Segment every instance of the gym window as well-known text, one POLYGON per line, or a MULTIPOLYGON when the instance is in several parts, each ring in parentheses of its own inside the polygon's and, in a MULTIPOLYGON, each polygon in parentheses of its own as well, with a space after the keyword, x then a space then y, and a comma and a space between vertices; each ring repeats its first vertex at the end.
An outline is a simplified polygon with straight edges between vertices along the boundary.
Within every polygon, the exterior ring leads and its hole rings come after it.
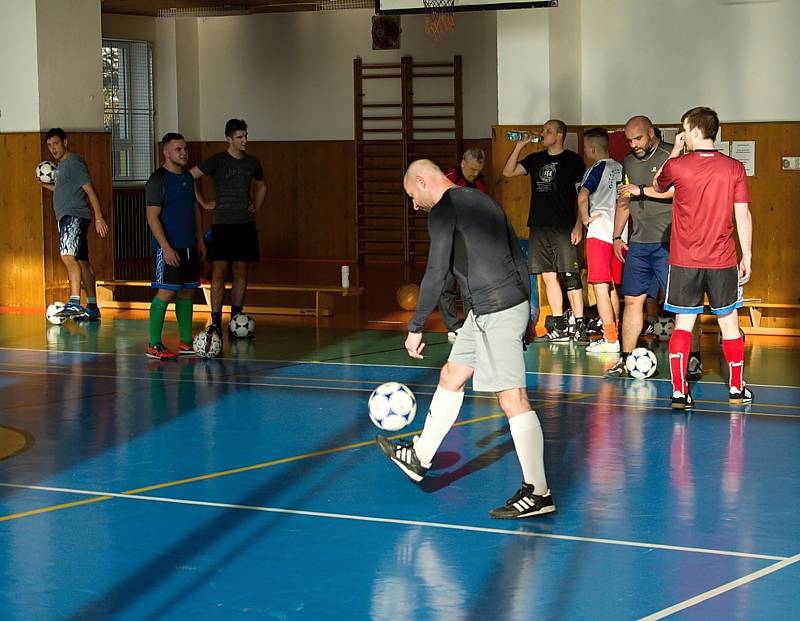
POLYGON ((112 134, 113 181, 115 185, 140 184, 148 179, 154 165, 154 117, 151 43, 144 41, 103 39, 102 57, 104 109, 104 128, 112 134))

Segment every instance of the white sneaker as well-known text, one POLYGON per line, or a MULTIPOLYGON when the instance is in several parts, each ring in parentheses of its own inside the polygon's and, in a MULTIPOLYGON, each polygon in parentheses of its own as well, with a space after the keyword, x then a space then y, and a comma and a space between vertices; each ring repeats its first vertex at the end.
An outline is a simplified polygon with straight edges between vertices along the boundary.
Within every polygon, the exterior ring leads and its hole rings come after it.
POLYGON ((586 348, 586 353, 620 353, 620 345, 619 340, 612 343, 607 341, 604 337, 591 343, 586 348))

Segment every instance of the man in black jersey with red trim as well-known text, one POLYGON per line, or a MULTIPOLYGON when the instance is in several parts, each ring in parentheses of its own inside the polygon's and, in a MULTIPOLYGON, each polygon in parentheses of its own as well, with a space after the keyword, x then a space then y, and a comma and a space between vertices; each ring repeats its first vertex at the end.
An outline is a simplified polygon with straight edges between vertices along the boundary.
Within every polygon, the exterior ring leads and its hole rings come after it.
MULTIPOLYGON (((479 148, 470 148, 465 151, 459 164, 447 170, 445 174, 447 178, 460 187, 468 187, 475 188, 485 193, 488 189, 482 172, 485 161, 485 152, 479 148)), ((456 307, 457 290, 455 277, 450 272, 438 306, 443 321, 448 331, 448 340, 454 341, 458 332, 463 324, 458 318, 456 307)), ((462 296, 465 317, 469 314, 470 307, 469 298, 462 296)))
POLYGON ((415 313, 410 322, 405 347, 411 358, 423 359, 422 331, 440 296, 449 270, 454 272, 462 291, 472 300, 472 308, 455 341, 447 363, 443 366, 422 433, 412 441, 391 441, 380 435, 375 439, 383 451, 412 481, 421 481, 431 466, 434 455, 457 418, 463 401, 465 384, 472 378, 474 390, 494 392, 508 418, 512 437, 523 474, 523 485, 506 503, 492 510, 489 515, 498 519, 515 519, 555 512, 555 507, 546 482, 543 455, 543 435, 539 420, 528 401, 522 341, 529 317, 530 287, 526 263, 519 248, 518 240, 501 207, 489 197, 476 189, 456 187, 431 160, 418 160, 411 164, 404 178, 404 190, 412 198, 414 208, 428 212, 430 251, 415 313))

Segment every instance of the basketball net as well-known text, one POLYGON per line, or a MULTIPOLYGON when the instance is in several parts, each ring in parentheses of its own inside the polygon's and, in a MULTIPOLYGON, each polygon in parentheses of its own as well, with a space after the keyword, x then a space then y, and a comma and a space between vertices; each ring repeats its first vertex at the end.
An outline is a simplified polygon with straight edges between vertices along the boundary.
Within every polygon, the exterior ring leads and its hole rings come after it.
POLYGON ((453 32, 455 28, 454 9, 455 0, 422 0, 426 11, 426 33, 430 36, 438 43, 446 32, 453 32))

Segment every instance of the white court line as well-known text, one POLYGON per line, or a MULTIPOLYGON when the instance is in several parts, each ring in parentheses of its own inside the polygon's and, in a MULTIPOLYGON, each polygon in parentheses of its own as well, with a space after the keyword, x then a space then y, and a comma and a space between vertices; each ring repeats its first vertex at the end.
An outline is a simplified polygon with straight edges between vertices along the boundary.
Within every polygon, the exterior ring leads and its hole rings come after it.
POLYGON ((667 608, 642 618, 638 621, 654 621, 659 620, 695 605, 703 602, 743 585, 754 581, 762 577, 773 573, 800 561, 800 553, 792 557, 786 558, 778 562, 727 583, 667 608))
POLYGON ((766 555, 735 551, 720 550, 599 538, 539 533, 524 531, 479 527, 474 526, 389 518, 297 510, 281 508, 233 504, 205 501, 189 500, 165 497, 52 487, 6 483, 0 483, 0 487, 92 496, 117 498, 186 505, 254 511, 354 521, 419 526, 441 529, 517 536, 522 537, 571 541, 684 552, 753 559, 782 561, 791 560, 781 556, 766 555))
MULTIPOLYGON (((365 367, 394 368, 417 370, 441 370, 440 366, 405 365, 369 363, 320 361, 316 360, 289 360, 267 359, 251 359, 247 362, 262 363, 274 363, 292 365, 317 365, 365 367)), ((0 347, 0 351, 22 351, 46 353, 53 353, 117 357, 124 356, 142 358, 142 353, 106 352, 91 352, 28 348, 0 347)), ((544 375, 548 376, 605 379, 603 375, 595 375, 568 373, 558 373, 539 371, 526 371, 526 375, 544 375)), ((755 384, 747 382, 747 386, 762 388, 780 388, 800 390, 800 386, 761 384, 755 384)), ((663 378, 648 378, 647 382, 663 382, 670 383, 671 379, 663 378)), ((705 384, 715 384, 718 382, 699 382, 705 384)), ((364 352, 360 355, 372 353, 364 352)), ((611 381, 620 381, 613 378, 611 381)), ((402 350, 398 346, 398 351, 402 350)))

